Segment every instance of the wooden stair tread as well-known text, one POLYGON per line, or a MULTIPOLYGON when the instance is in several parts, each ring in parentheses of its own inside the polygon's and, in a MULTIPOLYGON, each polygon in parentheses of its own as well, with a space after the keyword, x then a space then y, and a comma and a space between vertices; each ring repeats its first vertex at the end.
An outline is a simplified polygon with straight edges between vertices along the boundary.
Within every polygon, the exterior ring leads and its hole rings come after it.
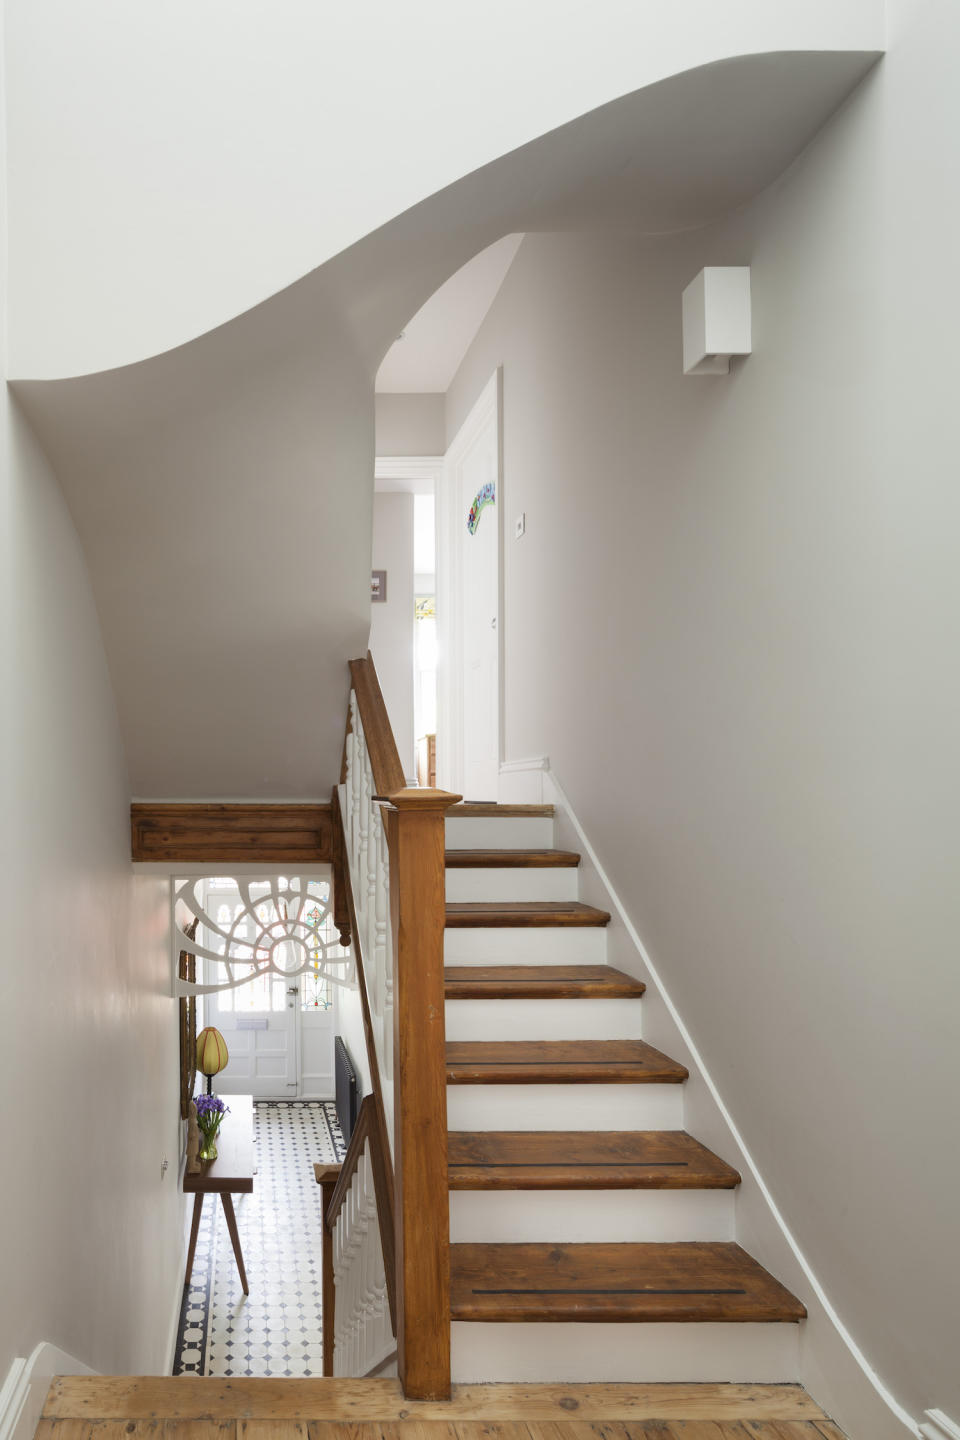
POLYGON ((689 1076, 686 1068, 640 1040, 570 1041, 453 1041, 446 1044, 448 1084, 644 1083, 681 1083, 689 1076))
POLYGON ((446 810, 447 817, 459 818, 483 818, 487 817, 510 818, 553 818, 555 811, 553 804, 502 804, 484 801, 462 801, 446 810))
POLYGON ((590 1132, 570 1131, 492 1131, 488 1132, 450 1132, 448 1143, 449 1184, 452 1190, 552 1189, 708 1189, 733 1188, 741 1182, 738 1172, 684 1131, 590 1132))
POLYGON ((606 926, 611 918, 609 913, 579 902, 569 901, 527 901, 489 902, 471 901, 448 903, 446 907, 446 926, 450 928, 495 927, 591 927, 606 926))
POLYGON ((536 849, 448 849, 445 853, 445 868, 577 868, 581 858, 579 853, 555 848, 536 849))
POLYGON ((608 965, 545 966, 537 965, 493 965, 489 966, 446 966, 444 971, 446 999, 502 998, 506 999, 549 998, 639 998, 645 991, 644 983, 608 965))
POLYGON ((792 1322, 805 1318, 805 1307, 738 1245, 726 1242, 684 1243, 534 1244, 455 1244, 451 1246, 451 1316, 454 1321, 705 1322, 792 1322))

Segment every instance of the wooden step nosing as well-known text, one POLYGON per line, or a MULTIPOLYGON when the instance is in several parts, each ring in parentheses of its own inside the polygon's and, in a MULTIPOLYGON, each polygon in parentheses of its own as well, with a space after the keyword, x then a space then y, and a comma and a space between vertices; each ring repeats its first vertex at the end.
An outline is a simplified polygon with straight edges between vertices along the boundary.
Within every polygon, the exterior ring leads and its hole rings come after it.
POLYGON ((547 847, 540 849, 453 848, 445 850, 445 868, 450 869, 473 869, 490 870, 577 868, 581 861, 580 853, 547 847))
POLYGON ((611 917, 609 913, 579 902, 555 901, 518 902, 514 901, 461 901, 446 903, 445 926, 452 929, 469 928, 525 929, 532 928, 604 928, 610 923, 611 917))

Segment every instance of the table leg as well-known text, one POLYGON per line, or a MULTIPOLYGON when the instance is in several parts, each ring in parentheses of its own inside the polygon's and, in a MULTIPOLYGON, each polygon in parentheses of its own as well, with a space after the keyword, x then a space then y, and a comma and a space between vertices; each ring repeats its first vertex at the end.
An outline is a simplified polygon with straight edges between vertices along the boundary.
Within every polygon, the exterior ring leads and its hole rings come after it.
POLYGON ((229 1192, 222 1192, 221 1197, 225 1213, 226 1220, 236 1259, 242 1287, 244 1293, 249 1294, 239 1235, 232 1198, 229 1192))
POLYGON ((191 1278, 202 1211, 204 1195, 199 1191, 194 1194, 194 1203, 184 1284, 184 1288, 188 1288, 191 1278))

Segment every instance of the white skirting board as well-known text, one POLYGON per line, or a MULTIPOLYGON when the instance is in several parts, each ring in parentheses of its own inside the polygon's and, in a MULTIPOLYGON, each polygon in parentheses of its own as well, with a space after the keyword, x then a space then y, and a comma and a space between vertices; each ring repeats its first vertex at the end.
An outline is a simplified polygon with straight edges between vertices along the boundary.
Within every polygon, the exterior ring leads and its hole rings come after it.
POLYGON ((41 1341, 28 1358, 15 1358, 11 1365, 0 1392, 0 1440, 33 1440, 42 1412, 52 1378, 56 1375, 68 1374, 79 1375, 96 1373, 92 1369, 52 1344, 41 1341))
POLYGON ((924 1421, 920 1424, 920 1433, 927 1440, 960 1440, 960 1424, 950 1419, 944 1412, 935 1409, 924 1411, 924 1421))

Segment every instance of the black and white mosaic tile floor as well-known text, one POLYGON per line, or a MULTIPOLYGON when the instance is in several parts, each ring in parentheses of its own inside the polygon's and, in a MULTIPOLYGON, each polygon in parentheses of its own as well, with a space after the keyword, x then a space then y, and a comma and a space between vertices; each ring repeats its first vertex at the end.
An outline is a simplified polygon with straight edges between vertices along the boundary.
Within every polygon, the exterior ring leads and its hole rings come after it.
POLYGON ((257 1102, 254 1106, 257 1174, 252 1194, 233 1197, 250 1292, 243 1295, 221 1203, 211 1195, 205 1200, 190 1288, 184 1294, 174 1373, 216 1376, 318 1376, 322 1369, 321 1299, 321 1191, 314 1178, 312 1163, 342 1159, 344 1146, 334 1104, 326 1102, 257 1102))

